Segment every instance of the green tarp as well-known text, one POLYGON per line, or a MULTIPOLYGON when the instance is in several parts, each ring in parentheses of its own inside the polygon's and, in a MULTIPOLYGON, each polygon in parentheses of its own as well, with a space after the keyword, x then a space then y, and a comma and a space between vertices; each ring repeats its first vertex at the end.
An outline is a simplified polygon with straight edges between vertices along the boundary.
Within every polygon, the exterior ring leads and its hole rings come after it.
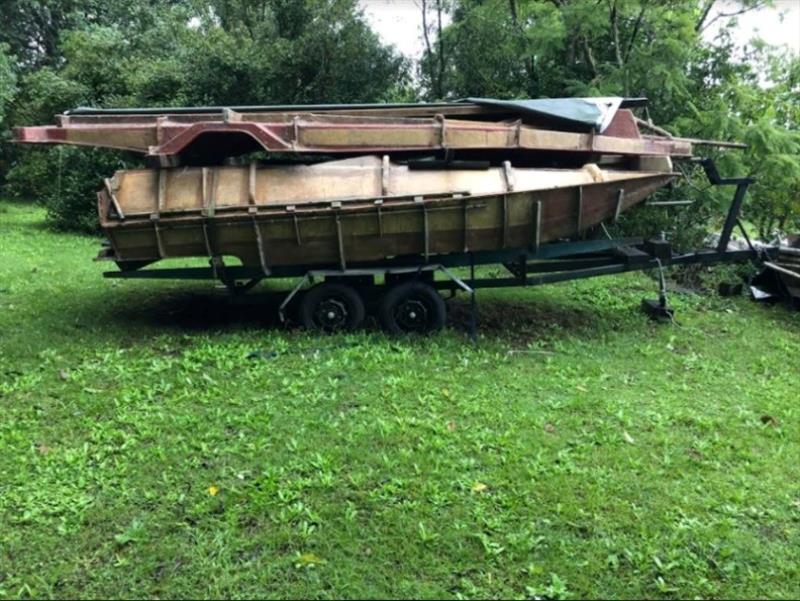
POLYGON ((484 106, 498 108, 522 116, 529 115, 558 125, 565 126, 575 129, 601 133, 607 127, 617 110, 624 103, 629 105, 635 101, 628 101, 620 97, 572 98, 559 98, 504 100, 470 97, 462 101, 484 106))

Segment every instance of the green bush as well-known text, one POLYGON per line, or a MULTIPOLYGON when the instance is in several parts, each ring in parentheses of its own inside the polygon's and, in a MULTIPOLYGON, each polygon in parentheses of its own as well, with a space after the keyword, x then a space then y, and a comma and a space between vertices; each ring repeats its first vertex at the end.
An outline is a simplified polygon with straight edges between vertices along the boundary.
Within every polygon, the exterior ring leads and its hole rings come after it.
POLYGON ((97 231, 98 225, 96 206, 96 193, 102 186, 103 179, 112 175, 116 170, 136 166, 135 162, 123 154, 101 149, 72 147, 56 147, 45 149, 25 149, 7 175, 6 192, 11 196, 18 199, 33 200, 40 203, 46 208, 48 221, 55 229, 91 232, 97 231))
POLYGON ((6 110, 15 95, 16 91, 17 78, 12 58, 9 54, 9 47, 5 44, 0 44, 0 129, 2 129, 6 114, 6 110))

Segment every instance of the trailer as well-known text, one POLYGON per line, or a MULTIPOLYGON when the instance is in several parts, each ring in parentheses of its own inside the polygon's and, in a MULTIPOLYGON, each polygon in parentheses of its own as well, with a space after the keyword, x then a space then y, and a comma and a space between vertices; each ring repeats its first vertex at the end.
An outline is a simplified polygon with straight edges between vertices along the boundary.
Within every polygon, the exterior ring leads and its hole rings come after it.
POLYGON ((279 317, 284 321, 293 307, 299 323, 310 330, 343 331, 357 329, 365 319, 368 307, 374 310, 383 327, 391 333, 430 333, 443 328, 446 320, 446 308, 442 293, 453 296, 460 292, 468 294, 471 300, 471 332, 475 332, 477 291, 481 289, 532 286, 634 271, 654 269, 661 271, 659 299, 643 301, 642 307, 651 317, 672 317, 672 310, 667 303, 663 272, 666 266, 769 261, 778 249, 753 246, 739 218, 740 212, 751 178, 722 178, 711 159, 697 159, 713 186, 736 186, 717 247, 688 253, 676 253, 666 239, 610 238, 583 239, 579 236, 542 243, 534 235, 525 247, 456 252, 441 254, 413 254, 363 262, 324 264, 283 264, 267 270, 257 265, 227 265, 220 256, 211 256, 208 267, 118 269, 104 274, 108 278, 143 279, 214 280, 221 282, 233 296, 242 296, 263 281, 278 278, 296 278, 295 284, 285 295, 279 308, 279 317), (508 275, 501 277, 477 276, 476 266, 501 265, 508 275), (746 250, 728 250, 731 235, 738 226, 748 245, 746 250))

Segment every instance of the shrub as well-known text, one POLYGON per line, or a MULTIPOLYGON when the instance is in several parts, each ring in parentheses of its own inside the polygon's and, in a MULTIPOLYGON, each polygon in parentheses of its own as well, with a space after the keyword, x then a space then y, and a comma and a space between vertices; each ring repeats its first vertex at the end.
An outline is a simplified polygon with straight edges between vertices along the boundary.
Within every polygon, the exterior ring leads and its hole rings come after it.
POLYGON ((134 167, 136 163, 123 154, 101 149, 70 147, 58 147, 45 149, 25 149, 7 175, 6 192, 12 197, 37 201, 46 208, 48 220, 55 229, 91 232, 97 231, 96 192, 101 188, 103 179, 112 176, 115 170, 134 167))

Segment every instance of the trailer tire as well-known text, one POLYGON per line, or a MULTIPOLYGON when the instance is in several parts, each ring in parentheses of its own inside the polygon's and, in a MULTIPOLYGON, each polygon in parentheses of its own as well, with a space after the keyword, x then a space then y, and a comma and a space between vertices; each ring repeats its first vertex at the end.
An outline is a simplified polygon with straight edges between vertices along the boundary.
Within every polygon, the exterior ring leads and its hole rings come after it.
POLYGON ((324 282, 313 287, 305 294, 300 304, 299 317, 303 327, 310 330, 329 332, 351 331, 359 327, 365 319, 365 307, 362 298, 354 288, 345 284, 336 282, 324 282))
POLYGON ((385 330, 393 334, 404 334, 408 333, 429 334, 440 330, 444 327, 446 320, 446 309, 444 301, 437 291, 431 285, 415 280, 406 282, 396 285, 389 290, 381 300, 378 311, 379 319, 385 330))

